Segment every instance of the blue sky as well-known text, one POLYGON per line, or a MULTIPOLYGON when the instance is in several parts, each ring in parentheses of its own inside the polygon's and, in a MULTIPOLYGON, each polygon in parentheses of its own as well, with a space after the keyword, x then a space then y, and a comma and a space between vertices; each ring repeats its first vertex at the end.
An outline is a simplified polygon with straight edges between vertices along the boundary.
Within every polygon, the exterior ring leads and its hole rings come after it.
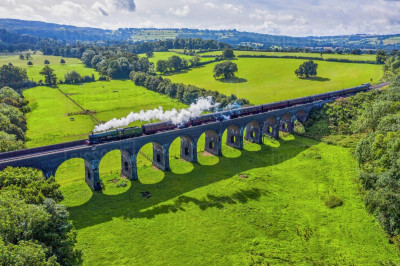
POLYGON ((0 18, 15 18, 81 26, 87 26, 114 29, 122 27, 191 28, 210 29, 233 29, 270 34, 298 36, 321 35, 336 35, 361 33, 374 34, 385 34, 400 33, 400 1, 396 0, 304 0, 300 1, 290 0, 228 0, 107 0, 0 0, 0 18))

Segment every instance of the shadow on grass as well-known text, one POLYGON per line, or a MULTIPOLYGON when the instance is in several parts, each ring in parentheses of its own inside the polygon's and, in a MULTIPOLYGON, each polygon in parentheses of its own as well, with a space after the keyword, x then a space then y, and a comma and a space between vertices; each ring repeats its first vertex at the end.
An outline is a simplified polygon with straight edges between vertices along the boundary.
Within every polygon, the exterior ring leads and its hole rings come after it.
POLYGON ((121 217, 129 219, 134 218, 144 218, 149 219, 161 214, 179 211, 185 211, 184 204, 189 203, 193 203, 203 210, 210 208, 221 208, 225 205, 232 204, 242 204, 250 200, 260 200, 258 199, 268 191, 255 188, 251 188, 248 190, 240 190, 228 196, 208 195, 201 199, 194 198, 183 195, 188 192, 232 177, 251 169, 275 165, 289 160, 313 145, 319 142, 307 139, 307 143, 295 139, 289 141, 279 140, 279 147, 275 148, 265 145, 261 145, 260 151, 253 151, 241 150, 242 156, 235 158, 219 157, 219 163, 215 165, 204 165, 196 164, 194 168, 190 173, 184 174, 175 174, 171 172, 166 172, 163 180, 155 185, 144 184, 134 181, 127 192, 116 195, 106 195, 101 192, 94 192, 90 200, 81 205, 68 208, 75 227, 79 229, 110 221, 116 217, 121 217), (140 193, 144 191, 150 191, 153 196, 147 199, 141 198, 140 193), (178 197, 173 203, 169 203, 162 205, 159 204, 172 199, 178 197))
POLYGON ((247 79, 243 78, 235 77, 227 79, 218 79, 217 81, 224 83, 243 83, 247 82, 247 79))
POLYGON ((324 82, 332 80, 330 78, 316 77, 310 77, 308 78, 303 78, 301 79, 312 81, 324 82))

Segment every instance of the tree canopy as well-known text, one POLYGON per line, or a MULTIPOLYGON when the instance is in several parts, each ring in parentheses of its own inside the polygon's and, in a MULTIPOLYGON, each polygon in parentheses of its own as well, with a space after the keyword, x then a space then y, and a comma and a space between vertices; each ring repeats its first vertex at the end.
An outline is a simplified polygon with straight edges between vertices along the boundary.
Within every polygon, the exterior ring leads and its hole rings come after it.
POLYGON ((10 65, 3 65, 0 69, 0 87, 7 86, 11 87, 15 89, 23 87, 28 81, 28 78, 26 69, 21 68, 10 65))
POLYGON ((231 59, 235 58, 235 56, 233 50, 230 48, 225 48, 222 53, 223 58, 226 59, 230 60, 231 59))
POLYGON ((45 77, 45 84, 51 86, 56 84, 57 80, 56 74, 55 74, 53 69, 48 66, 46 66, 38 73, 45 77))
POLYGON ((295 70, 295 74, 300 78, 304 78, 315 77, 317 74, 317 70, 318 64, 311 60, 310 60, 306 62, 305 62, 299 66, 299 68, 295 70))
POLYGON ((222 77, 226 79, 227 79, 231 78, 235 76, 235 74, 238 70, 237 64, 229 61, 227 61, 215 65, 214 68, 213 72, 214 74, 213 76, 214 78, 218 78, 222 77))

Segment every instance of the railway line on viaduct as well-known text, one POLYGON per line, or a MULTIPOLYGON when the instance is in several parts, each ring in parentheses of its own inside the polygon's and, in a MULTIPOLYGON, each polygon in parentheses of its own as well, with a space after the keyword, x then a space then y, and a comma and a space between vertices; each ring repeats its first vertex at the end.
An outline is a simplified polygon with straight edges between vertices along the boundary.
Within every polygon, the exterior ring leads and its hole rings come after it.
MULTIPOLYGON (((133 138, 108 142, 94 145, 88 145, 86 140, 64 143, 48 146, 5 153, 0 153, 0 170, 9 167, 26 167, 40 169, 47 178, 55 175, 59 166, 68 160, 78 158, 83 159, 85 166, 85 179, 88 185, 94 190, 101 190, 101 184, 99 170, 100 162, 105 155, 114 150, 121 150, 121 174, 133 181, 138 180, 137 171, 137 157, 141 148, 148 143, 153 143, 153 165, 163 171, 169 171, 169 148, 175 139, 180 138, 181 142, 180 154, 182 159, 193 163, 197 163, 197 144, 201 135, 205 132, 205 145, 204 150, 216 156, 221 156, 222 135, 227 131, 226 145, 239 149, 243 149, 243 140, 261 144, 263 133, 275 138, 279 138, 279 131, 293 132, 295 121, 305 122, 313 108, 321 108, 323 104, 335 99, 328 99, 276 110, 240 117, 222 121, 218 121, 191 127, 171 130, 150 135, 145 135, 133 138)), ((370 89, 377 89, 388 84, 384 83, 370 89)))

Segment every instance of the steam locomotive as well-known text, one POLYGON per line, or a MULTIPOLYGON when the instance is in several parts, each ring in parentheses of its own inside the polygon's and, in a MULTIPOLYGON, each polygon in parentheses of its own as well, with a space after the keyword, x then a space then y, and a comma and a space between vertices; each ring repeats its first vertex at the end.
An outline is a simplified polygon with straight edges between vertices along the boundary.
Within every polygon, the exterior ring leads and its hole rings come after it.
POLYGON ((191 119, 185 123, 180 125, 173 124, 172 122, 162 122, 142 125, 141 127, 134 127, 110 130, 108 131, 89 135, 89 144, 95 144, 102 143, 110 141, 119 140, 136 137, 143 135, 149 135, 179 128, 184 128, 192 126, 196 126, 212 122, 216 122, 248 115, 256 114, 294 106, 318 101, 331 100, 336 98, 349 96, 360 92, 369 90, 371 84, 367 83, 360 86, 321 94, 284 101, 276 102, 262 105, 252 106, 236 109, 209 114, 202 115, 191 119))

